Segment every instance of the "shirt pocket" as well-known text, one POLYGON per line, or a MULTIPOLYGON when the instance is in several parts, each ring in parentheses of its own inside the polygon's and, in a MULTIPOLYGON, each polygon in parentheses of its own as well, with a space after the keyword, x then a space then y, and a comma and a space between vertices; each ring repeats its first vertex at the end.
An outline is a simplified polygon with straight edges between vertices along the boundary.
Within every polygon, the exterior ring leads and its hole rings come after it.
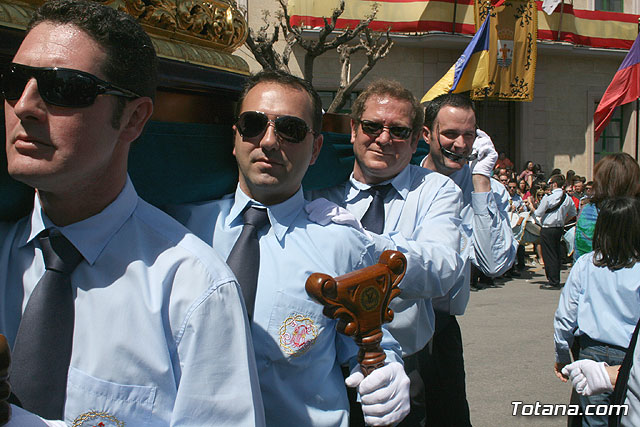
POLYGON ((275 341, 276 346, 269 346, 272 350, 268 356, 274 361, 284 361, 296 364, 301 356, 312 352, 319 346, 324 347, 328 345, 334 345, 328 343, 329 328, 335 328, 335 322, 322 314, 322 305, 286 294, 280 291, 276 295, 276 300, 273 306, 268 326, 268 333, 271 339, 275 341))
POLYGON ((123 385, 103 380, 89 375, 75 368, 70 367, 68 378, 65 412, 65 420, 68 424, 77 425, 95 425, 116 426, 148 426, 150 422, 156 394, 156 386, 123 385))

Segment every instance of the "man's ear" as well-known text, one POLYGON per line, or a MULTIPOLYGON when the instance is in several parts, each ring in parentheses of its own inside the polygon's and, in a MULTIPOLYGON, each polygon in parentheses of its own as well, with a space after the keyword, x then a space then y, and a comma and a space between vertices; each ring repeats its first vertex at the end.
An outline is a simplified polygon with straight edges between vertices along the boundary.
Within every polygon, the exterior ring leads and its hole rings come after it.
POLYGON ((121 125, 120 140, 130 143, 140 136, 143 130, 145 125, 153 113, 153 101, 148 97, 140 97, 128 102, 124 109, 121 119, 121 125))
POLYGON ((422 130, 422 134, 423 138, 427 144, 430 144, 430 139, 431 133, 427 126, 423 126, 422 130))
POLYGON ((233 142, 234 140, 232 153, 235 157, 236 154, 235 149, 235 143, 238 130, 237 129, 236 125, 234 125, 232 126, 233 134, 233 142))
POLYGON ((320 153, 323 143, 323 136, 321 133, 316 137, 314 137, 313 145, 312 150, 312 156, 309 165, 313 165, 317 159, 320 153))

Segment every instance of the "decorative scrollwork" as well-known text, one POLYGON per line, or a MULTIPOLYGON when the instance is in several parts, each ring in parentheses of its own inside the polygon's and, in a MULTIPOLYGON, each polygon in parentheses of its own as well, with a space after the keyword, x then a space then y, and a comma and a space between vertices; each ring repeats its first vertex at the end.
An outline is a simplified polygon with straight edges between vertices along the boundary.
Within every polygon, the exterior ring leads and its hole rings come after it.
POLYGON ((141 24, 145 25, 149 33, 184 41, 194 42, 198 40, 200 44, 225 51, 233 51, 244 43, 248 33, 247 26, 242 15, 237 9, 234 2, 223 0, 105 0, 104 3, 114 6, 134 16, 141 24))
POLYGON ((526 62, 524 65, 524 69, 528 71, 532 65, 533 51, 535 40, 534 41, 533 36, 530 32, 527 35, 527 47, 526 62))
MULTIPOLYGON (((478 15, 481 22, 485 22, 484 21, 488 14, 495 18, 497 14, 495 8, 491 3, 491 1, 487 0, 476 0, 476 6, 478 9, 478 15)), ((513 4, 506 0, 501 6, 509 7, 513 4)))
POLYGON ((476 99, 481 100, 487 97, 491 99, 525 100, 529 98, 529 85, 525 80, 525 78, 520 78, 519 76, 515 76, 513 81, 509 85, 510 88, 508 92, 495 91, 496 87, 496 81, 489 81, 488 87, 482 88, 473 89, 473 98, 476 99))
POLYGON ((530 24, 534 18, 533 17, 533 13, 532 9, 531 2, 527 2, 526 4, 522 4, 518 7, 514 16, 519 22, 520 27, 524 28, 526 26, 530 24))

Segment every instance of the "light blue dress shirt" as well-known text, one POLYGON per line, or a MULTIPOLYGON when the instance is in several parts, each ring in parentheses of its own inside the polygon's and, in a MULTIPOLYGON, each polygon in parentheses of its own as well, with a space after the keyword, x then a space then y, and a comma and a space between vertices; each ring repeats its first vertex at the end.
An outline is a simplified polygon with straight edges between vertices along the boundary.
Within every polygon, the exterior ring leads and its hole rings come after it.
MULTIPOLYGON (((394 320, 386 326, 401 345, 404 357, 422 349, 432 337, 434 331, 435 317, 430 298, 446 295, 462 275, 465 262, 460 255, 460 212, 462 205, 461 192, 451 180, 441 174, 410 164, 394 178, 379 184, 391 183, 394 189, 387 193, 385 200, 385 223, 382 238, 391 240, 393 245, 407 256, 407 272, 400 286, 402 293, 390 303, 394 313, 394 320)), ((371 186, 357 181, 352 174, 348 182, 329 189, 311 192, 310 196, 314 198, 323 197, 349 210, 360 221, 372 202, 372 197, 368 191, 371 186)))
POLYGON ((536 217, 539 217, 541 225, 545 228, 552 227, 563 227, 568 220, 577 215, 575 204, 570 196, 568 194, 561 206, 553 212, 545 213, 546 210, 556 205, 561 199, 564 193, 562 189, 556 188, 551 193, 544 196, 534 213, 536 217))
MULTIPOLYGON (((463 248, 468 259, 472 263, 488 276, 498 276, 504 274, 512 265, 515 259, 518 245, 511 228, 508 213, 508 194, 503 184, 493 179, 489 179, 492 191, 479 193, 474 191, 471 172, 468 164, 449 176, 459 187, 463 192, 462 225, 462 235, 472 242, 463 248)), ((465 274, 461 277, 452 290, 449 301, 441 298, 434 302, 434 308, 455 315, 463 314, 469 298, 470 270, 470 263, 465 268, 465 274)))
POLYGON ((522 207, 524 208, 523 211, 527 211, 526 206, 523 205, 523 201, 522 197, 518 194, 517 193, 512 196, 509 195, 508 190, 507 192, 509 203, 509 212, 518 212, 521 206, 522 207))
MULTIPOLYGON (((357 347, 352 338, 336 333, 336 321, 323 316, 321 305, 311 300, 305 289, 306 279, 316 271, 335 277, 377 263, 378 259, 375 244, 364 234, 350 227, 331 223, 325 227, 310 221, 304 208, 306 203, 301 189, 293 196, 280 204, 267 206, 270 227, 263 228, 259 234, 260 262, 255 308, 251 328, 267 422, 268 426, 348 426, 348 402, 340 365, 349 362, 354 366, 357 347)), ((172 207, 167 210, 206 242, 212 245, 226 258, 243 229, 242 213, 248 205, 261 205, 248 197, 238 186, 235 193, 216 201, 172 207)), ((401 361, 399 344, 386 331, 382 344, 387 353, 387 361, 401 361)))
POLYGON ((579 257, 573 267, 561 294, 554 320, 554 333, 556 362, 571 363, 570 349, 575 336, 585 334, 594 340, 622 347, 627 348, 640 314, 640 263, 636 263, 633 267, 612 271, 605 267, 596 267, 593 263, 594 252, 579 257))
MULTIPOLYGON (((113 417, 129 426, 186 426, 201 427, 207 425, 243 426, 264 425, 264 417, 252 346, 244 308, 235 278, 224 262, 212 249, 167 215, 138 198, 132 183, 128 181, 116 200, 95 216, 59 229, 83 255, 84 259, 71 276, 75 301, 75 323, 72 354, 68 379, 65 420, 68 424, 94 410, 113 417)), ((42 230, 53 225, 44 212, 36 195, 33 214, 12 225, 0 225, 0 309, 0 330, 13 345, 22 313, 35 286, 45 270, 37 236, 42 230)))

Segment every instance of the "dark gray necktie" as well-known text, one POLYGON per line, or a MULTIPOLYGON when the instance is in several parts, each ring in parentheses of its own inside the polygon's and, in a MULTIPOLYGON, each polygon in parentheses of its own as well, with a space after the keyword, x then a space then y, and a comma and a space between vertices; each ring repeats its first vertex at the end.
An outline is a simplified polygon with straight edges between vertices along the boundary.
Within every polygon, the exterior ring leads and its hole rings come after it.
POLYGON ((241 288, 249 318, 252 319, 254 308, 260 260, 260 252, 258 236, 258 231, 269 223, 267 211, 256 207, 249 207, 243 214, 244 225, 242 230, 227 259, 227 263, 235 275, 241 288))
POLYGON ((74 302, 70 276, 82 259, 82 254, 56 229, 47 229, 38 236, 42 250, 46 271, 33 290, 21 319, 12 355, 12 362, 10 370, 10 381, 12 389, 25 409, 47 419, 63 420, 67 378, 73 342, 74 316, 74 302))
POLYGON ((384 199, 389 190, 393 187, 390 183, 384 185, 374 186, 369 189, 369 193, 373 195, 373 199, 369 207, 362 218, 361 223, 364 229, 377 234, 381 234, 384 229, 385 218, 384 209, 384 199))

